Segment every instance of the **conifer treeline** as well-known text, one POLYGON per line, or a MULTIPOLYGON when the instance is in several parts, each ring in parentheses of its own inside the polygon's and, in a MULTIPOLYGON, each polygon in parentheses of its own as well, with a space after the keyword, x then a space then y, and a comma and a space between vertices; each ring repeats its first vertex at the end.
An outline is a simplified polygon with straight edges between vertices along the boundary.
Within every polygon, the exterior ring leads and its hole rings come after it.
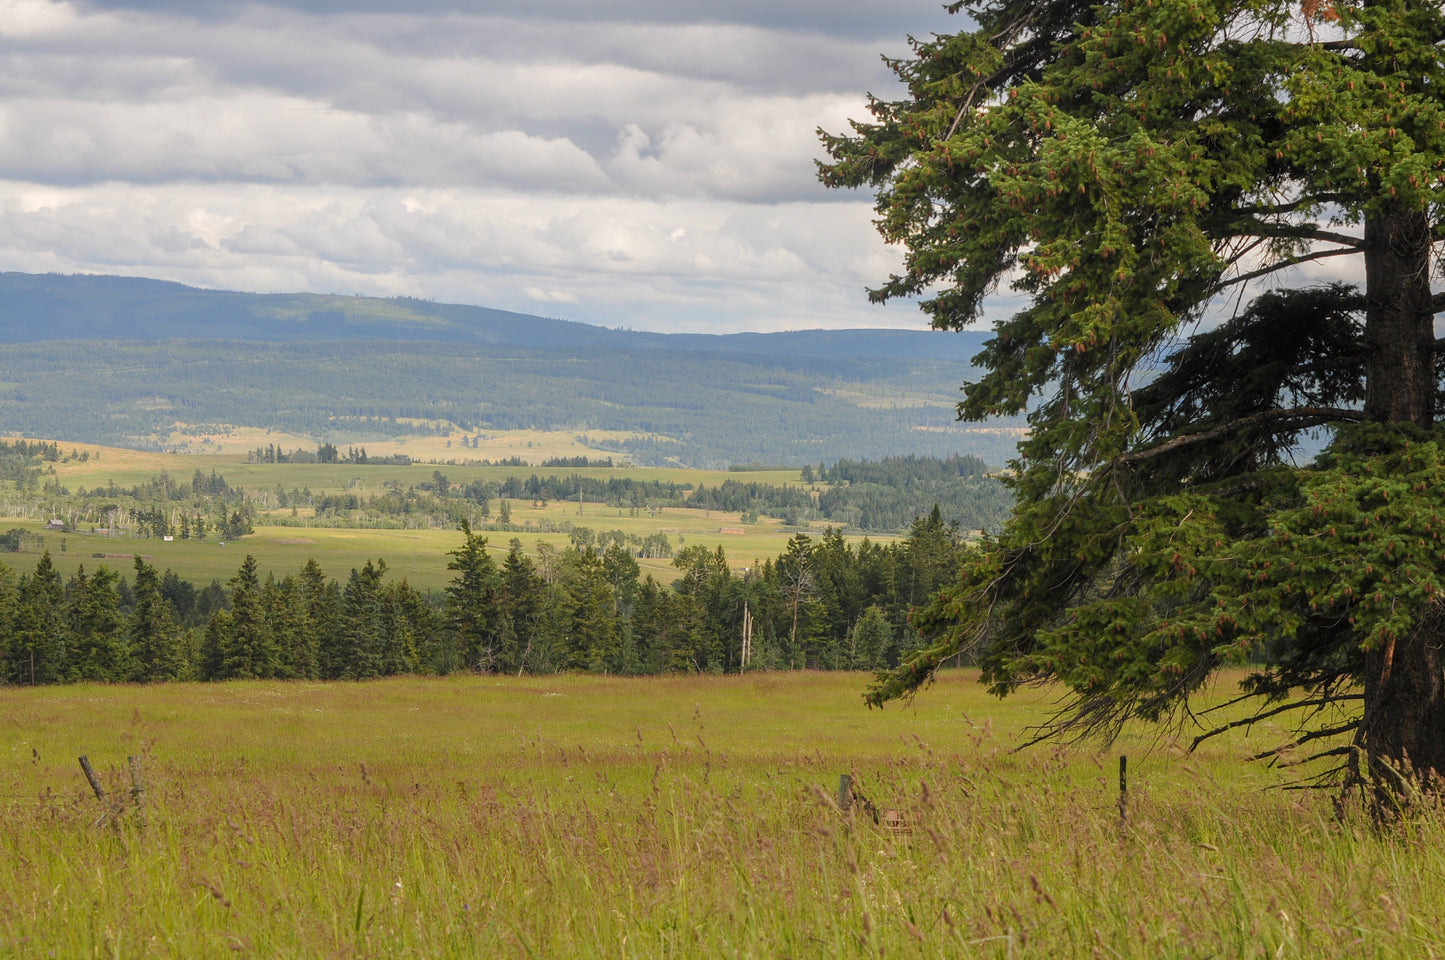
POLYGON ((782 555, 739 573, 732 571, 722 550, 690 545, 673 559, 679 575, 670 587, 642 575, 632 553, 620 546, 555 549, 542 545, 530 556, 516 539, 500 565, 491 558, 484 538, 462 523, 463 540, 448 565, 455 576, 442 595, 426 595, 386 576, 386 563, 370 560, 343 582, 328 578, 314 559, 282 579, 260 577, 250 555, 230 581, 197 590, 168 570, 163 574, 137 556, 129 580, 107 566, 63 580, 45 553, 32 573, 20 574, 0 563, 0 681, 11 684, 249 678, 364 679, 404 673, 593 671, 626 674, 741 670, 745 621, 752 623, 750 668, 872 669, 894 664, 914 643, 907 612, 956 575, 963 547, 936 509, 897 544, 846 543, 836 530, 816 539, 797 534, 782 555))

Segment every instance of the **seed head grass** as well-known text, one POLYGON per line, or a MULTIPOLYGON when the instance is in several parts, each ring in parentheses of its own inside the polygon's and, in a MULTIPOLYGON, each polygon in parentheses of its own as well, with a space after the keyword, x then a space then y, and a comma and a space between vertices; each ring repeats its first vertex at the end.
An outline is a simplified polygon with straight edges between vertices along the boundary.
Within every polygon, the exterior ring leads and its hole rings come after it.
POLYGON ((1215 739, 1191 756, 1151 729, 1132 731, 1106 751, 1042 746, 1015 753, 1025 728, 1048 714, 1053 694, 1036 690, 1000 703, 987 697, 970 671, 951 672, 909 707, 863 710, 861 675, 803 673, 657 679, 588 677, 396 679, 366 684, 243 683, 0 689, 6 779, 0 835, 0 957, 57 957, 1393 957, 1445 955, 1445 827, 1429 814, 1389 831, 1337 816, 1327 793, 1283 790, 1289 774, 1242 759, 1286 736, 1277 729, 1215 739), (844 772, 879 813, 896 812, 897 825, 877 824, 862 805, 839 810, 836 785, 844 772), (75 759, 88 754, 108 793, 105 804, 93 797, 75 759), (133 802, 127 756, 139 757, 145 804, 133 802), (1120 812, 1117 754, 1130 755, 1128 795, 1120 812))

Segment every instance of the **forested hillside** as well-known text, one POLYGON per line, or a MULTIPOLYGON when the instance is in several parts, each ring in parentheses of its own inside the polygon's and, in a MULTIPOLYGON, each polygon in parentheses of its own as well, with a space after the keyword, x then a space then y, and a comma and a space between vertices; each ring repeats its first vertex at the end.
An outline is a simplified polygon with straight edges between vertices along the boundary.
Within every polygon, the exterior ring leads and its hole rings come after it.
POLYGON ((596 449, 624 456, 640 465, 686 465, 711 468, 756 461, 794 465, 886 456, 971 454, 998 465, 1010 454, 1015 437, 994 430, 966 432, 955 423, 953 405, 977 337, 884 331, 852 331, 706 337, 633 333, 468 307, 308 295, 268 297, 202 291, 149 281, 2 275, 0 330, 8 338, 85 336, 0 345, 0 424, 12 434, 161 449, 175 430, 202 432, 230 425, 270 429, 339 444, 430 432, 534 429, 628 434, 586 441, 596 449))
POLYGON ((308 293, 259 294, 201 289, 145 278, 0 272, 0 344, 51 340, 150 340, 183 339, 248 340, 274 342, 384 340, 432 341, 575 350, 595 346, 735 353, 779 357, 873 358, 881 356, 968 362, 980 347, 980 335, 944 336, 923 331, 872 329, 714 335, 656 333, 606 328, 560 319, 458 304, 444 304, 407 297, 389 299, 308 293))

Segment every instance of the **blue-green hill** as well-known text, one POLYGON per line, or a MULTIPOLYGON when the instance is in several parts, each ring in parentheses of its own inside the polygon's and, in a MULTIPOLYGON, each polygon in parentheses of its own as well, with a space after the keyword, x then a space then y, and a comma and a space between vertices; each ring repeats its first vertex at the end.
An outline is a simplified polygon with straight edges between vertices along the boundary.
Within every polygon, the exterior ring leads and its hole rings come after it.
POLYGON ((155 447, 177 425, 229 424, 272 428, 343 443, 414 431, 413 420, 449 421, 464 430, 545 429, 635 431, 651 435, 607 448, 639 462, 716 466, 753 461, 799 464, 894 455, 972 453, 998 464, 1010 453, 1012 440, 997 434, 961 431, 951 409, 984 335, 912 331, 856 330, 724 335, 672 335, 608 329, 557 319, 419 300, 211 291, 148 279, 0 273, 0 422, 7 433, 155 447))

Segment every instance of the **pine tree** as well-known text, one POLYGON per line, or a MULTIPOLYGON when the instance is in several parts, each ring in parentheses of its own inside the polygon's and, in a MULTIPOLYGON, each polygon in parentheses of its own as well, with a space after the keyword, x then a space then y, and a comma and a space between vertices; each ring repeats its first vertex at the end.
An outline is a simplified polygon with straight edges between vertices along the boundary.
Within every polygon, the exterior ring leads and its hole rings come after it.
POLYGON ((451 553, 452 559, 446 568, 456 573, 447 587, 447 617, 455 636, 457 648, 463 663, 469 669, 486 673, 501 667, 502 608, 499 603, 500 577, 486 547, 487 539, 474 533, 465 519, 458 526, 464 536, 464 543, 451 553))
POLYGON ((18 586, 11 642, 10 682, 29 685, 62 682, 73 678, 73 667, 68 661, 69 630, 64 617, 64 593, 59 574, 55 571, 49 552, 45 551, 32 574, 21 577, 18 586))
POLYGON ((245 679, 274 677, 277 671, 278 659, 265 607, 255 558, 248 554, 234 577, 229 581, 231 608, 227 623, 228 628, 224 640, 220 679, 245 679))
POLYGON ((201 644, 199 671, 200 679, 207 681, 218 681, 226 679, 225 672, 225 659, 231 631, 231 619, 229 611, 217 608, 210 617, 201 644))
POLYGON ((18 578, 14 570, 8 564, 0 563, 0 681, 12 683, 19 674, 16 666, 12 661, 16 636, 15 630, 18 601, 18 578))
MULTIPOLYGON (((1004 282, 1026 305, 995 325, 959 411, 967 419, 1028 413, 1031 429, 1013 466, 1014 518, 969 564, 960 582, 919 621, 932 643, 871 692, 875 703, 913 690, 959 650, 976 651, 996 692, 1044 678, 1065 682, 1079 697, 1065 732, 1111 731, 1129 717, 1158 718, 1179 709, 1220 666, 1262 658, 1244 688, 1319 721, 1321 701, 1357 710, 1353 737, 1369 762, 1346 773, 1392 790, 1404 769, 1445 771, 1444 621, 1433 598, 1445 588, 1445 556, 1436 540, 1445 487, 1445 447, 1437 430, 1434 316, 1445 304, 1429 287, 1445 188, 1445 15, 1438 1, 1111 0, 1098 4, 996 0, 974 12, 978 29, 916 42, 913 55, 892 65, 909 90, 906 100, 871 103, 873 120, 825 141, 833 159, 820 170, 826 184, 876 187, 879 231, 905 249, 905 269, 871 294, 876 300, 915 295, 936 328, 959 329, 983 317, 985 296, 1004 282), (1239 310, 1252 286, 1298 283, 1300 263, 1339 264, 1339 256, 1363 261, 1364 288, 1283 288, 1239 310), (1289 455, 1307 430, 1330 428, 1334 444, 1318 462, 1295 467, 1289 455), (1181 340, 1190 322, 1236 312, 1225 332, 1181 340)), ((1303 719, 1300 737, 1324 736, 1303 719)))
POLYGON ((591 546, 581 552, 570 549, 564 554, 562 578, 566 594, 567 624, 567 662, 569 667, 597 672, 616 672, 620 669, 621 637, 616 609, 616 599, 603 562, 591 546))
POLYGON ((66 587, 66 615, 71 641, 69 658, 74 676, 80 680, 117 682, 131 679, 130 647, 119 608, 119 597, 115 588, 120 575, 104 566, 88 576, 82 565, 66 587))
POLYGON ((187 671, 180 628, 176 622, 171 604, 160 591, 161 578, 156 569, 137 556, 135 560, 134 605, 125 626, 133 661, 132 679, 144 682, 176 679, 186 675, 187 671))
POLYGON ((335 623, 340 590, 335 583, 327 579, 315 558, 309 558, 300 571, 297 584, 302 609, 300 619, 301 626, 289 651, 290 674, 299 678, 316 679, 323 675, 325 659, 324 652, 335 623))
POLYGON ((336 678, 356 680, 382 677, 385 666, 387 627, 383 594, 383 580, 387 567, 384 561, 367 561, 360 570, 353 568, 347 583, 342 590, 336 648, 336 678))
POLYGON ((510 541, 509 550, 501 571, 502 586, 499 601, 501 616, 499 641, 500 649, 499 667, 508 672, 520 672, 528 667, 534 646, 534 638, 539 628, 545 583, 537 573, 534 564, 523 554, 521 541, 515 538, 510 541))
POLYGON ((434 657, 434 648, 442 629, 439 617, 428 604, 423 596, 411 588, 407 580, 387 585, 383 592, 386 627, 383 642, 382 669, 385 675, 417 672, 434 657))
POLYGON ((267 623, 277 655, 275 674, 278 678, 289 679, 305 676, 305 663, 309 659, 314 663, 314 652, 307 651, 312 639, 312 632, 300 583, 294 575, 289 575, 278 582, 273 575, 269 575, 262 589, 262 606, 266 611, 267 623))

